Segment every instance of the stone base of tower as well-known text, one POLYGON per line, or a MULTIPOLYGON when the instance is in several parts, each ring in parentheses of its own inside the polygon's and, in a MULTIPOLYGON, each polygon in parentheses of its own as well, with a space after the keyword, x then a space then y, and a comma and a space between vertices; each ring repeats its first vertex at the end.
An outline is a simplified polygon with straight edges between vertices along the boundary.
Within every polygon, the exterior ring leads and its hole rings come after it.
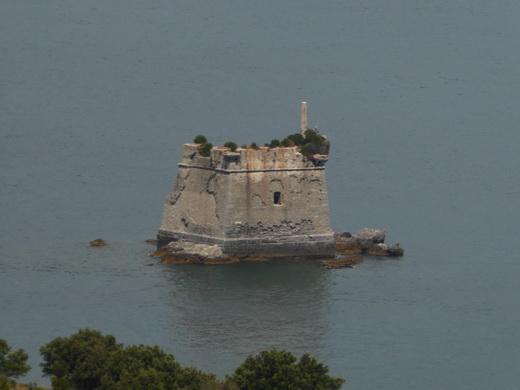
POLYGON ((335 255, 334 235, 330 227, 326 181, 324 167, 326 159, 310 159, 301 154, 297 147, 253 148, 242 148, 232 151, 226 147, 211 148, 210 156, 201 156, 199 144, 185 144, 173 192, 165 198, 163 217, 158 234, 158 253, 166 255, 173 262, 205 262, 209 263, 241 260, 250 258, 301 257, 330 257, 335 255))
POLYGON ((173 261, 184 262, 223 262, 254 258, 303 257, 333 257, 335 253, 335 243, 333 234, 266 237, 260 238, 218 238, 201 235, 163 231, 159 231, 157 244, 159 257, 167 257, 173 261))

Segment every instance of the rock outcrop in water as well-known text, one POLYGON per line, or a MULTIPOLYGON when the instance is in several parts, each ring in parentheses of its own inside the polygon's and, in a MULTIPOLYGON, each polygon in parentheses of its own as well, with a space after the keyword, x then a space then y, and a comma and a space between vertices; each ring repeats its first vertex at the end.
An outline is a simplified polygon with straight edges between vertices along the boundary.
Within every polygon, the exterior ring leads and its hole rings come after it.
POLYGON ((384 230, 376 229, 364 229, 353 235, 347 232, 337 233, 334 235, 337 253, 350 255, 355 254, 381 256, 401 256, 404 254, 404 250, 396 243, 389 245, 385 244, 384 241, 386 237, 386 234, 384 230))
POLYGON ((106 241, 100 238, 99 238, 95 240, 94 240, 89 243, 91 247, 100 247, 107 246, 108 244, 106 241))

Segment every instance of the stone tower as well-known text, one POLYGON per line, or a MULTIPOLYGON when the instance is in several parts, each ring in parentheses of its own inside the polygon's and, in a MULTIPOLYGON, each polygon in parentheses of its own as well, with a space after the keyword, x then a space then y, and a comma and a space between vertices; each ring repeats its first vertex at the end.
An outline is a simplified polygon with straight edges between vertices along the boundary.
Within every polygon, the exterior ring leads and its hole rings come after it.
POLYGON ((177 241, 219 246, 228 257, 262 256, 269 257, 306 256, 333 256, 335 252, 334 235, 330 227, 327 189, 325 177, 325 166, 328 156, 316 156, 312 159, 303 156, 296 147, 283 147, 251 149, 238 149, 234 152, 225 147, 213 147, 208 158, 199 154, 200 144, 185 144, 174 189, 165 201, 162 223, 158 235, 158 247, 177 241))

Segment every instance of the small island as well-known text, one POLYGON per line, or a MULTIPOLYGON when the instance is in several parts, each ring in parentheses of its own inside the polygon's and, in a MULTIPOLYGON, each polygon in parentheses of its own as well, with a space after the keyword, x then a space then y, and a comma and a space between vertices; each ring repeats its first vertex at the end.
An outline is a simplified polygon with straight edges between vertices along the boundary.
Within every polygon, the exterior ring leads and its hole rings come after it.
POLYGON ((215 147, 202 135, 196 136, 193 143, 185 144, 174 189, 165 201, 162 221, 157 237, 157 250, 154 255, 160 257, 166 262, 215 264, 242 261, 256 261, 279 257, 300 257, 333 258, 339 253, 367 254, 388 256, 403 255, 402 249, 397 250, 395 246, 387 247, 384 243, 384 232, 369 239, 365 231, 364 238, 357 239, 348 233, 335 234, 330 227, 327 187, 325 177, 325 165, 328 160, 330 142, 316 130, 307 127, 307 104, 302 102, 300 132, 261 147, 254 143, 240 147, 231 142, 215 147), (356 251, 353 247, 356 243, 362 243, 356 251))

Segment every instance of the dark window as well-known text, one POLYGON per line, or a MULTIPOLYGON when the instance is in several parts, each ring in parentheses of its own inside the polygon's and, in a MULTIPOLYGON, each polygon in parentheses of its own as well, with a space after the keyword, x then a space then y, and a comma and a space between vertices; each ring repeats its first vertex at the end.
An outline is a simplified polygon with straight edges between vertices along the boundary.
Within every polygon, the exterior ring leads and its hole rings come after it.
POLYGON ((282 199, 281 192, 274 192, 274 204, 282 204, 282 199))

